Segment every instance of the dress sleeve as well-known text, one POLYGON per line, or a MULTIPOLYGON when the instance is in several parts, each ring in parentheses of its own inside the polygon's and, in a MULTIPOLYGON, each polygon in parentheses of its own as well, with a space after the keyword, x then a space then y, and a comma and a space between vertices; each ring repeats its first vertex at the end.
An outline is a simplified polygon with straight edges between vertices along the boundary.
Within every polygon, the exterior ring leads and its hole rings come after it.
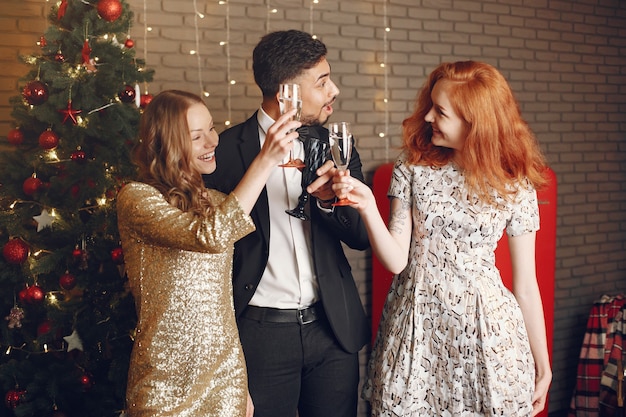
POLYGON ((387 196, 397 198, 406 203, 410 203, 411 201, 412 170, 405 160, 403 155, 400 155, 396 161, 394 167, 387 196))
POLYGON ((254 225, 250 217, 242 209, 235 195, 231 193, 227 196, 214 190, 208 190, 215 205, 214 209, 206 219, 191 212, 184 212, 168 203, 160 192, 153 187, 146 184, 133 182, 125 185, 120 191, 117 198, 118 223, 121 230, 126 229, 132 238, 141 240, 146 243, 158 246, 166 246, 183 250, 214 253, 220 253, 232 246, 234 242, 253 231, 254 225))
POLYGON ((519 186, 519 190, 514 201, 510 204, 511 212, 511 217, 507 223, 506 232, 508 236, 518 236, 539 230, 540 226, 540 222, 537 195, 536 191, 533 187, 526 183, 519 186))

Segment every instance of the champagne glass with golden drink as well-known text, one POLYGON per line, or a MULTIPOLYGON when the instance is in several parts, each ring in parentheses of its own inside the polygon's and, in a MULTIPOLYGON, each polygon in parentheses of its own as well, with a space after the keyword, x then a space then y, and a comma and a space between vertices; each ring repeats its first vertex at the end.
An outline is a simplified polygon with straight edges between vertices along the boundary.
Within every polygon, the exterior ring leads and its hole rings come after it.
MULTIPOLYGON (((297 110, 293 120, 300 120, 302 109, 302 102, 300 84, 280 84, 279 89, 279 103, 281 114, 288 112, 293 109, 297 110)), ((293 149, 291 149, 289 155, 289 161, 278 166, 283 167, 304 168, 304 163, 293 158, 293 149)))
MULTIPOLYGON (((347 169, 351 156, 353 144, 353 137, 350 130, 350 124, 346 122, 333 122, 328 125, 329 135, 330 152, 333 160, 338 170, 343 171, 347 169)), ((342 198, 332 204, 335 206, 342 206, 354 204, 354 202, 346 198, 342 198)))

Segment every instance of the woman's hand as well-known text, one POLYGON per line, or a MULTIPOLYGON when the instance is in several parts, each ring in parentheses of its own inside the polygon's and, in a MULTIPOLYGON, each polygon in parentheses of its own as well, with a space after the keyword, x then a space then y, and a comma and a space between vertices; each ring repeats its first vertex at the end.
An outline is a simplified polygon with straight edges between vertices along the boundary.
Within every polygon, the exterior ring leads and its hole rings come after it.
POLYGON ((533 409, 532 416, 536 415, 543 411, 546 406, 547 397, 552 378, 551 372, 549 375, 538 376, 536 382, 532 400, 533 409))
POLYGON ((338 198, 347 198, 354 203, 349 205, 357 210, 366 227, 372 249, 385 268, 394 274, 400 273, 407 266, 412 228, 411 206, 409 202, 404 202, 396 198, 391 198, 390 207, 389 229, 381 216, 373 193, 370 187, 356 178, 351 177, 349 170, 342 172, 337 170, 334 174, 332 188, 338 198))
POLYGON ((335 170, 332 180, 332 188, 338 198, 348 198, 355 203, 350 205, 361 212, 365 211, 368 207, 372 207, 376 208, 375 200, 372 191, 368 186, 357 179, 350 176, 350 170, 341 171, 335 169, 335 170))
POLYGON ((281 162, 293 146, 293 140, 298 139, 298 133, 294 130, 302 125, 299 121, 292 121, 291 119, 295 114, 295 110, 283 114, 268 130, 265 141, 259 153, 249 166, 245 174, 233 191, 237 197, 240 205, 244 212, 249 214, 257 200, 271 173, 281 162))
POLYGON ((253 402, 249 393, 249 391, 247 395, 247 400, 246 417, 253 417, 254 413, 254 407, 253 402))
POLYGON ((280 164, 289 151, 293 148, 293 141, 298 138, 298 133, 294 130, 301 126, 301 122, 292 120, 297 110, 293 109, 280 117, 275 122, 268 130, 266 136, 263 146, 258 156, 269 164, 276 165, 280 164))

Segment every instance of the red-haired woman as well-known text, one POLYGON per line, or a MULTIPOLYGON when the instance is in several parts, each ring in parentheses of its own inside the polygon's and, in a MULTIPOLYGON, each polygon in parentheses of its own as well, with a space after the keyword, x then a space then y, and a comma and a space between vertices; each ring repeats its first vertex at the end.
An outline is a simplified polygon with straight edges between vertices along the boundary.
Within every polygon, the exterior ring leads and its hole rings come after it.
POLYGON ((403 122, 403 152, 396 162, 388 194, 391 207, 388 228, 379 214, 372 192, 365 184, 337 173, 333 187, 339 197, 348 195, 366 223, 373 250, 386 268, 396 274, 389 292, 369 366, 369 372, 363 393, 372 403, 373 416, 532 416, 544 409, 552 375, 549 360, 543 311, 535 270, 535 234, 540 226, 536 188, 544 185, 545 162, 534 136, 521 116, 519 107, 506 80, 494 67, 484 63, 467 61, 441 64, 432 73, 418 96, 415 112, 403 122), (513 293, 504 286, 495 264, 494 248, 505 230, 508 235, 513 269, 513 293))
POLYGON ((157 95, 147 107, 141 119, 140 142, 134 154, 134 160, 139 169, 138 182, 127 183, 117 196, 118 222, 130 288, 135 298, 138 322, 130 366, 127 393, 127 414, 131 417, 165 417, 252 416, 252 404, 247 392, 247 374, 235 320, 232 293, 232 260, 235 241, 253 231, 255 226, 249 215, 269 175, 286 155, 298 133, 290 131, 300 126, 299 122, 289 121, 295 112, 286 113, 270 127, 263 147, 233 192, 228 195, 205 188, 202 175, 212 173, 216 167, 215 154, 218 138, 210 112, 199 96, 184 91, 168 90, 157 95))

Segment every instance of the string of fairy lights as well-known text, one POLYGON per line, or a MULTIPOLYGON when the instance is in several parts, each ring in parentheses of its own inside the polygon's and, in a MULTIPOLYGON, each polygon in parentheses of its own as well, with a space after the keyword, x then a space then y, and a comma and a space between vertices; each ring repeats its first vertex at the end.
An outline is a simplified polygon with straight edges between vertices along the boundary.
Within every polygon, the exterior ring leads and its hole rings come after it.
POLYGON ((313 19, 314 13, 314 5, 318 4, 320 2, 317 0, 313 0, 310 2, 309 9, 309 32, 312 36, 313 38, 317 38, 316 37, 313 26, 314 18, 313 19))
MULTIPOLYGON (((148 20, 147 11, 147 0, 143 0, 143 17, 144 21, 143 30, 143 59, 146 64, 148 63, 148 33, 152 31, 152 28, 147 24, 148 20)), ((147 81, 144 85, 144 94, 148 94, 148 86, 147 81)))
POLYGON ((384 130, 378 134, 380 138, 384 139, 385 151, 385 161, 389 161, 389 102, 388 65, 387 67, 388 59, 388 33, 391 31, 388 23, 387 4, 387 0, 382 0, 383 4, 383 59, 380 65, 383 70, 383 83, 384 89, 383 96, 384 126, 384 130))
POLYGON ((231 124, 232 116, 232 87, 236 82, 231 75, 231 60, 230 37, 231 33, 230 16, 230 2, 227 0, 225 1, 226 11, 226 43, 225 47, 226 57, 226 65, 227 87, 227 107, 228 117, 226 121, 225 120, 225 125, 228 126, 231 124))
POLYGON ((199 89, 203 95, 208 96, 207 92, 204 88, 202 73, 202 59, 200 51, 200 40, 199 23, 199 19, 204 19, 205 15, 198 10, 197 0, 193 0, 194 14, 195 41, 195 49, 190 50, 190 54, 195 55, 197 64, 198 72, 198 81, 199 89))
POLYGON ((278 9, 274 8, 271 7, 271 0, 266 0, 266 16, 265 33, 271 32, 270 31, 271 14, 276 14, 278 11, 278 9))

